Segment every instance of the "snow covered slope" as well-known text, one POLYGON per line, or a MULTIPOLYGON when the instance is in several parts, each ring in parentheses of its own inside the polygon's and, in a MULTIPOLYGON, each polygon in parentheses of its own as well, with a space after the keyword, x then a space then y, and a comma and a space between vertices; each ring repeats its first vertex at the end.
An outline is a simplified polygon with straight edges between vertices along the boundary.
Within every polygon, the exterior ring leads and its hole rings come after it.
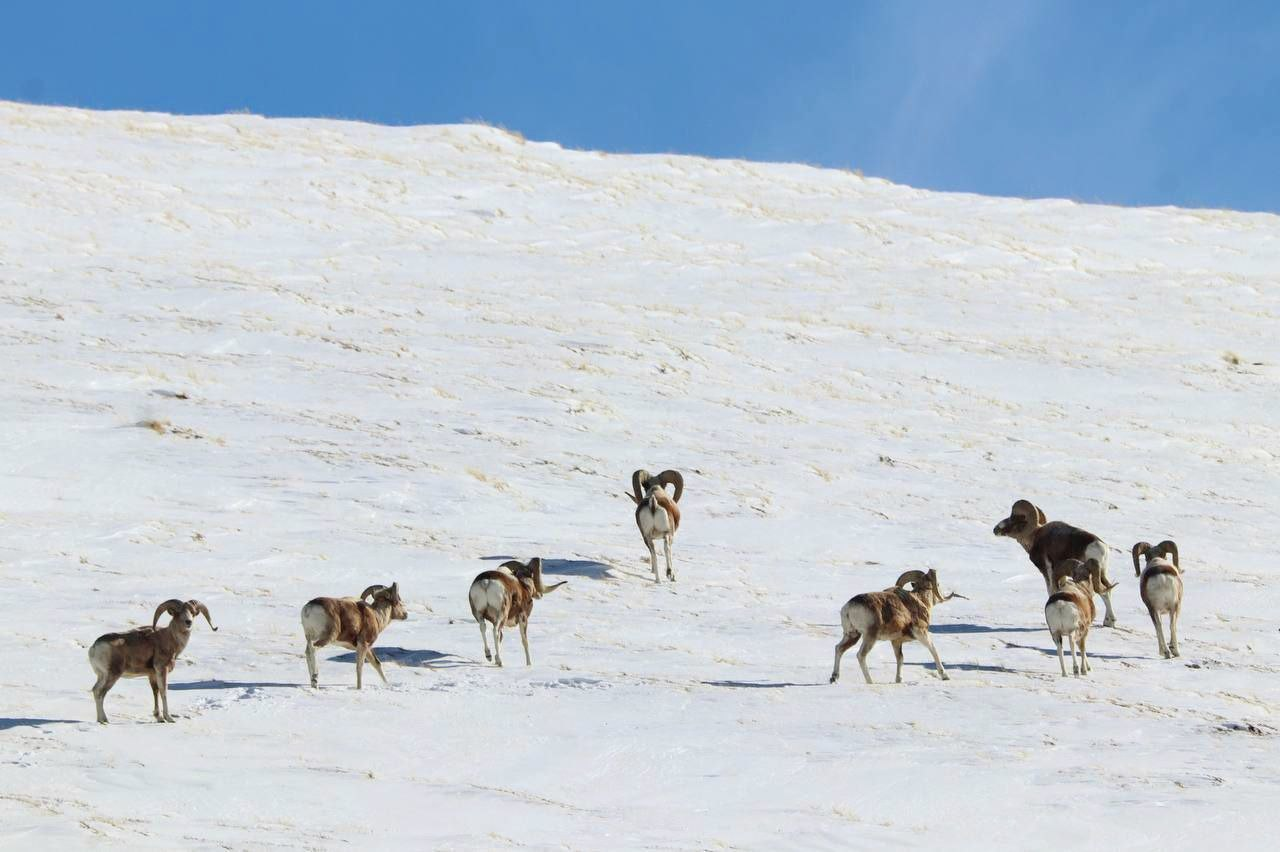
POLYGON ((106 113, 0 104, 0 806, 0 846, 498 848, 1060 848, 1245 847, 1269 840, 1280 766, 1277 476, 1280 472, 1280 217, 1222 212, 1117 208, 929 193, 812 167, 569 151, 477 126, 389 128, 331 121, 106 113), (1043 584, 1019 547, 990 533, 1019 496, 1110 541, 1120 628, 1094 628, 1092 677, 1061 679, 1043 623, 1043 584), (891 648, 873 652, 871 687, 848 656, 841 684, 827 684, 841 603, 925 566, 967 597, 935 609, 935 641, 953 679, 940 683, 923 649, 908 645, 905 683, 894 686, 891 648), (175 726, 152 724, 146 681, 123 680, 106 699, 112 726, 94 725, 86 647, 100 633, 146 622, 159 601, 176 596, 203 599, 221 631, 199 624, 171 682, 175 726), (388 679, 356 692, 350 652, 321 653, 321 690, 307 689, 298 609, 308 598, 399 580, 411 613, 382 636, 388 679), (535 606, 528 669, 510 632, 505 670, 486 666, 465 598, 470 579, 502 557, 535 555, 568 585, 535 606), (633 467, 686 472, 677 584, 654 585, 625 490, 633 467), (1161 660, 1125 552, 1135 540, 1177 539, 1187 568, 1181 660, 1161 660))

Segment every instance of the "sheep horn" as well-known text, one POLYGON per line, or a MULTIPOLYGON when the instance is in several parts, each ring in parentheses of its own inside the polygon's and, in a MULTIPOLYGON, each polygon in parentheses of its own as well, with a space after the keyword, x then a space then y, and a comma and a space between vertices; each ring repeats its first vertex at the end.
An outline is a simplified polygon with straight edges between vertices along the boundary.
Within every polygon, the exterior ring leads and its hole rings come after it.
POLYGON ((185 605, 183 601, 176 599, 170 599, 159 605, 154 614, 152 627, 155 628, 159 618, 162 613, 167 612, 172 616, 176 614, 176 612, 181 610, 185 605))
POLYGON ((632 473, 632 485, 637 505, 643 500, 645 491, 652 476, 645 469, 638 469, 632 473))
POLYGON ((532 576, 535 588, 540 596, 544 595, 567 583, 567 581, 561 581, 550 586, 544 586, 542 578, 542 569, 543 561, 540 556, 531 559, 528 567, 532 572, 532 576))
POLYGON ((1152 549, 1150 543, 1144 541, 1140 541, 1135 544, 1132 549, 1132 556, 1135 572, 1135 576, 1140 576, 1141 572, 1139 564, 1139 557, 1152 549))
POLYGON ((1044 513, 1036 506, 1029 501, 1024 499, 1020 499, 1013 504, 1010 514, 1011 517, 1022 517, 1026 519, 1037 526, 1042 526, 1047 522, 1044 513))
POLYGON ((375 585, 377 584, 367 587, 358 598, 362 602, 371 595, 374 595, 388 588, 384 585, 375 585))
POLYGON ((212 624, 210 613, 208 609, 204 604, 197 600, 190 600, 186 604, 195 609, 198 613, 203 615, 211 628, 215 632, 219 629, 212 624))
POLYGON ((657 477, 658 483, 664 488, 669 484, 674 486, 674 494, 673 498, 674 502, 678 503, 682 494, 684 484, 682 474, 675 470, 669 469, 660 473, 657 477))
POLYGON ((1176 543, 1171 540, 1164 540, 1157 545, 1153 550, 1160 555, 1169 554, 1172 556, 1172 560, 1176 568, 1181 572, 1178 550, 1176 543))
POLYGON ((927 577, 925 572, 918 570, 911 570, 900 575, 895 582, 895 587, 901 589, 907 583, 916 583, 918 589, 918 584, 927 577))

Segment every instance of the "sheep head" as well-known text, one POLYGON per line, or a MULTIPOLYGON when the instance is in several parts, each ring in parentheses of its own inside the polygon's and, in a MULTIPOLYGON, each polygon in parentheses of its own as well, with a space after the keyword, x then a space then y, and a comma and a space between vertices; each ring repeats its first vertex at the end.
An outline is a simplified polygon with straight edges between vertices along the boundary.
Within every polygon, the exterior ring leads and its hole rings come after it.
POLYGON ((1027 546, 1026 542, 1030 541, 1030 536, 1040 527, 1047 523, 1046 517, 1042 511, 1028 500, 1018 500, 1013 504, 1009 516, 997 523, 993 529, 993 535, 1013 538, 1027 546))
POLYGON ((369 598, 369 605, 376 609, 385 607, 390 609, 390 618, 396 620, 407 620, 407 612, 405 608, 398 589, 398 582, 393 582, 391 586, 375 585, 366 588, 358 598, 362 602, 369 598))

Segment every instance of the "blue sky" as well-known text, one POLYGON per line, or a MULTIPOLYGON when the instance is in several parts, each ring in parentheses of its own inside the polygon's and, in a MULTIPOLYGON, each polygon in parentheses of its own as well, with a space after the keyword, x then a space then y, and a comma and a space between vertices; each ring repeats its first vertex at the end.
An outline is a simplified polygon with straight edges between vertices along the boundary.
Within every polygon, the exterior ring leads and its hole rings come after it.
POLYGON ((396 124, 441 123, 480 118, 566 145, 626 152, 676 152, 860 168, 866 173, 921 187, 1034 197, 1053 196, 1126 204, 1173 204, 1280 211, 1280 3, 1008 0, 1004 2, 665 2, 310 2, 31 2, 0 5, 0 98, 93 107, 208 113, 242 109, 268 115, 340 117, 396 124))

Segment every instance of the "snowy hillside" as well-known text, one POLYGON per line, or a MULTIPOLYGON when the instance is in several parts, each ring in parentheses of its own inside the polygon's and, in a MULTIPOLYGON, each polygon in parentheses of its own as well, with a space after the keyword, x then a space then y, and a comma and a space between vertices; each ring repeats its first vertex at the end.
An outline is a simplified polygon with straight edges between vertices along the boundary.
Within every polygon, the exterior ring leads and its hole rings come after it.
POLYGON ((1280 537, 1280 217, 1222 212, 1119 208, 930 193, 814 167, 569 151, 480 126, 389 128, 331 121, 104 113, 0 104, 0 573, 5 641, 0 648, 0 847, 375 848, 1034 848, 1214 848, 1268 843, 1280 768, 1280 573, 1274 552, 1280 537), (1093 676, 1061 679, 1043 618, 1044 585, 1018 546, 990 531, 1021 496, 1109 541, 1119 628, 1093 630, 1093 676), (935 609, 935 643, 953 679, 939 682, 923 648, 908 644, 905 683, 894 686, 892 648, 875 648, 868 687, 848 654, 839 685, 827 685, 842 602, 926 566, 966 597, 935 609), (101 633, 147 622, 159 601, 175 596, 205 601, 220 632, 199 623, 170 683, 175 725, 154 725, 146 680, 121 680, 105 701, 110 727, 94 725, 86 647, 101 633), (324 649, 317 692, 307 687, 298 609, 314 595, 346 595, 397 579, 410 608, 380 639, 389 687, 370 673, 357 694, 351 652, 324 649), (529 668, 509 630, 503 670, 486 665, 465 597, 471 578, 503 557, 537 556, 567 585, 534 607, 529 668), (1187 571, 1181 660, 1160 660, 1126 552, 1135 540, 1177 539, 1187 571), (676 584, 654 585, 625 490, 634 467, 685 471, 676 584))

